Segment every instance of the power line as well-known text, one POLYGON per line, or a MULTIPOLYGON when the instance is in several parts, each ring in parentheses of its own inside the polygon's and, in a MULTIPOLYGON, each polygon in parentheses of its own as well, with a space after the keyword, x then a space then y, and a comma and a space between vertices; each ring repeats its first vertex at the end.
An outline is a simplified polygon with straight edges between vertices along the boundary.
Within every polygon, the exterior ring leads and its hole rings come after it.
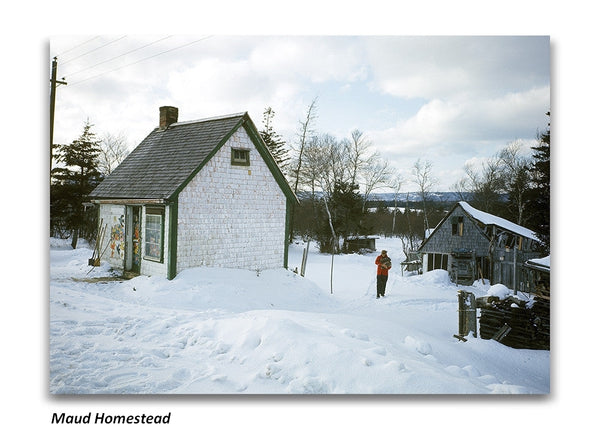
POLYGON ((86 52, 69 60, 62 63, 63 66, 68 63, 74 60, 82 57, 96 51, 105 47, 120 40, 121 40, 127 36, 122 36, 114 40, 107 42, 107 43, 96 48, 86 52))
POLYGON ((152 42, 119 55, 108 59, 85 68, 69 74, 67 75, 70 77, 81 72, 85 71, 114 60, 134 52, 138 51, 154 44, 158 43, 173 36, 166 36, 166 37, 156 40, 152 42))
POLYGON ((101 36, 96 36, 83 42, 59 54, 55 55, 55 57, 58 57, 63 55, 92 41, 100 37, 101 36))
POLYGON ((144 58, 139 60, 105 72, 98 74, 82 80, 70 85, 71 87, 82 83, 87 81, 104 75, 142 62, 155 57, 183 48, 207 39, 213 36, 208 36, 201 38, 180 46, 164 51, 158 53, 144 58))

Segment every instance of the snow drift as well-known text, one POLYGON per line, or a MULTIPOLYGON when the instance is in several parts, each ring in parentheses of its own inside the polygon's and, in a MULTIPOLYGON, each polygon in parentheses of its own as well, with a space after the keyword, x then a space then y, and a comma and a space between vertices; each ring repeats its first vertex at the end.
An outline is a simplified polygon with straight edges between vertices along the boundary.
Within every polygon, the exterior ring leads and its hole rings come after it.
MULTIPOLYGON (((439 270, 420 275, 401 274, 398 263, 403 259, 399 241, 383 238, 377 245, 386 248, 396 266, 391 270, 385 299, 375 299, 375 254, 334 256, 333 294, 329 294, 331 257, 310 248, 305 278, 285 269, 258 272, 232 269, 197 268, 184 271, 173 280, 141 276, 128 280, 117 279, 107 266, 92 268, 86 264, 92 252, 84 243, 74 251, 62 241, 52 239, 50 253, 50 392, 54 394, 461 394, 545 394, 550 392, 550 351, 518 350, 470 336, 467 342, 457 341, 457 289, 472 291, 477 296, 487 295, 489 291, 510 293, 504 286, 477 285, 460 288, 450 282, 447 272, 439 270)), ((290 267, 300 266, 303 244, 299 243, 290 247, 290 267)))

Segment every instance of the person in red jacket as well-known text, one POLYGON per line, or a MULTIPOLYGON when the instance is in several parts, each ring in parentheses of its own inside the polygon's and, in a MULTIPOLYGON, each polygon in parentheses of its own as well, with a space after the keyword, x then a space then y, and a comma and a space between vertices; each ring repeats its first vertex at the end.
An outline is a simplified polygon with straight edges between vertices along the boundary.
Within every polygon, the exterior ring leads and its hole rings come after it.
POLYGON ((388 276, 388 270, 392 267, 391 260, 388 256, 386 250, 382 250, 380 255, 376 257, 375 263, 377 266, 377 298, 384 297, 385 293, 388 276))

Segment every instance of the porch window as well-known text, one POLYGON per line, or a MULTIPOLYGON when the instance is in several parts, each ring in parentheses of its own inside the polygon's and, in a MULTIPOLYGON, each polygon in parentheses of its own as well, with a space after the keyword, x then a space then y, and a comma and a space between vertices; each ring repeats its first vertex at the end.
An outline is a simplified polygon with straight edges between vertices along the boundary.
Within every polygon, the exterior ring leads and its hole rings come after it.
POLYGON ((250 166, 250 151, 246 149, 238 149, 232 148, 231 157, 231 164, 239 166, 250 166))
POLYGON ((154 208, 150 207, 146 209, 144 242, 145 248, 144 258, 149 260, 162 262, 163 256, 164 217, 164 208, 154 208))

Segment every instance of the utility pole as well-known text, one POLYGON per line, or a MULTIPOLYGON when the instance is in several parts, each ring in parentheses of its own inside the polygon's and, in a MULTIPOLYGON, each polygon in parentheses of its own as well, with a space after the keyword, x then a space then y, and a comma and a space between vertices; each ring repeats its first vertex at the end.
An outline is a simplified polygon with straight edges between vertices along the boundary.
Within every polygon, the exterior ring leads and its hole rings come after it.
POLYGON ((57 81, 57 57, 54 57, 52 63, 51 91, 50 94, 50 173, 52 169, 53 145, 54 114, 55 106, 56 86, 62 84, 66 85, 68 83, 64 80, 60 81, 57 81))

